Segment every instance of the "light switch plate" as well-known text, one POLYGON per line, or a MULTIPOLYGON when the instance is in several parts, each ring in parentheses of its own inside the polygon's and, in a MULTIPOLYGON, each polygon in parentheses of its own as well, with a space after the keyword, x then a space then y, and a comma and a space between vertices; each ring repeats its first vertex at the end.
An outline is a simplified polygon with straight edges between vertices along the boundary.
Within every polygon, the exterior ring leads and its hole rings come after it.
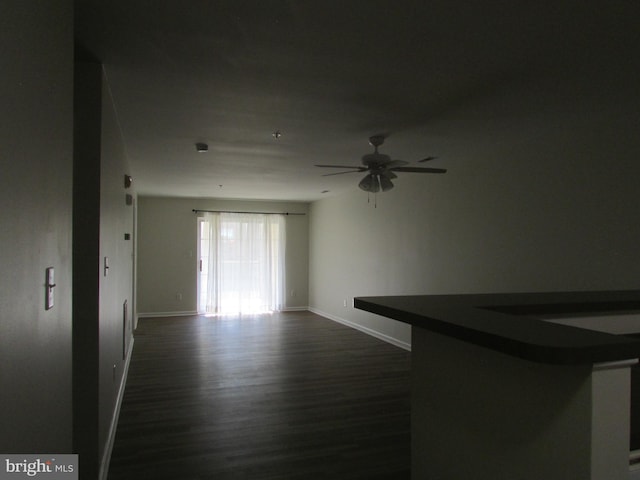
POLYGON ((55 285, 54 272, 54 267, 50 267, 46 269, 46 277, 45 286, 46 292, 45 309, 50 310, 54 305, 54 289, 55 285))

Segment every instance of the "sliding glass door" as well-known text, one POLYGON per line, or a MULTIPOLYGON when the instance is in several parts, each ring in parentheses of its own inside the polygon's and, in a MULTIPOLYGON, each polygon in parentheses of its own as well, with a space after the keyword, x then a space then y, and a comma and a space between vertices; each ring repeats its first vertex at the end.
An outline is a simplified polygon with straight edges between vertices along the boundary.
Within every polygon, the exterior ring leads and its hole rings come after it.
POLYGON ((269 311, 281 310, 284 302, 284 270, 285 222, 283 215, 270 214, 222 213, 207 213, 198 221, 199 255, 198 290, 199 294, 198 307, 200 313, 217 314, 259 313, 269 311))

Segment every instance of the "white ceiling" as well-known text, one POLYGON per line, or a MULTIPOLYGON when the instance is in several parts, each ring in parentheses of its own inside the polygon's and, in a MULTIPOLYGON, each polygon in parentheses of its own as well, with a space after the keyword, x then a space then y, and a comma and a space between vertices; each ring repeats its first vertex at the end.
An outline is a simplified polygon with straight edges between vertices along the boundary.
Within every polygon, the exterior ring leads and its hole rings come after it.
MULTIPOLYGON (((568 98, 596 98, 604 88, 638 88, 639 22, 638 0, 511 1, 245 0, 76 0, 76 38, 105 64, 138 194, 309 201, 357 188, 362 173, 322 177, 330 171, 314 167, 317 163, 359 165, 361 156, 372 151, 367 137, 381 133, 389 135, 380 152, 412 163, 431 154, 439 157, 427 166, 448 168, 451 176, 473 166, 474 155, 488 144, 516 142, 553 118, 557 123, 570 114, 568 98), (196 153, 195 142, 208 142, 209 153, 196 153), (280 139, 273 138, 274 131, 283 132, 280 139)), ((422 175, 426 187, 441 176, 422 175)))

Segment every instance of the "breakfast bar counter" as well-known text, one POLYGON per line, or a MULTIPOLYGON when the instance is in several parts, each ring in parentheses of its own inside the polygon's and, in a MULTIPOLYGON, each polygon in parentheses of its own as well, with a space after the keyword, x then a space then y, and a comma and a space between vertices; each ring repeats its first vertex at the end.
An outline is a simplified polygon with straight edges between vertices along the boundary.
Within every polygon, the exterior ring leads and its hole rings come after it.
POLYGON ((412 325, 412 479, 421 479, 598 480, 629 480, 630 392, 630 368, 640 356, 640 340, 628 335, 640 333, 640 291, 356 297, 354 307, 412 325))

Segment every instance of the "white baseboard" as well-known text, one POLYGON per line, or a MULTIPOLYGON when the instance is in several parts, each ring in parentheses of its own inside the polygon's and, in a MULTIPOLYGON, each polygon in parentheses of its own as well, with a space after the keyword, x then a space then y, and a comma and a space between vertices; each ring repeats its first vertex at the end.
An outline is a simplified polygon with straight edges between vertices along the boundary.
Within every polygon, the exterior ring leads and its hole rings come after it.
POLYGON ((123 373, 119 387, 116 401, 116 405, 113 414, 105 447, 101 461, 99 476, 99 480, 107 480, 109 466, 115 439, 120 410, 124 394, 130 363, 132 356, 134 341, 134 337, 132 336, 127 353, 123 373))
MULTIPOLYGON (((178 311, 176 312, 154 312, 138 313, 136 318, 149 318, 170 317, 191 316, 195 315, 199 315, 199 313, 195 311, 178 311)), ((310 309, 306 306, 302 306, 298 307, 286 307, 280 310, 284 312, 291 311, 307 311, 310 309)))
POLYGON ((308 311, 309 309, 309 307, 305 306, 301 307, 286 307, 281 310, 281 311, 285 312, 294 311, 308 311))
POLYGON ((359 324, 316 309, 309 306, 308 310, 316 314, 355 329, 405 350, 411 351, 411 344, 377 331, 368 327, 359 324))
POLYGON ((154 312, 138 313, 137 316, 139 318, 166 317, 170 317, 189 316, 198 315, 197 311, 175 311, 171 312, 154 312))

